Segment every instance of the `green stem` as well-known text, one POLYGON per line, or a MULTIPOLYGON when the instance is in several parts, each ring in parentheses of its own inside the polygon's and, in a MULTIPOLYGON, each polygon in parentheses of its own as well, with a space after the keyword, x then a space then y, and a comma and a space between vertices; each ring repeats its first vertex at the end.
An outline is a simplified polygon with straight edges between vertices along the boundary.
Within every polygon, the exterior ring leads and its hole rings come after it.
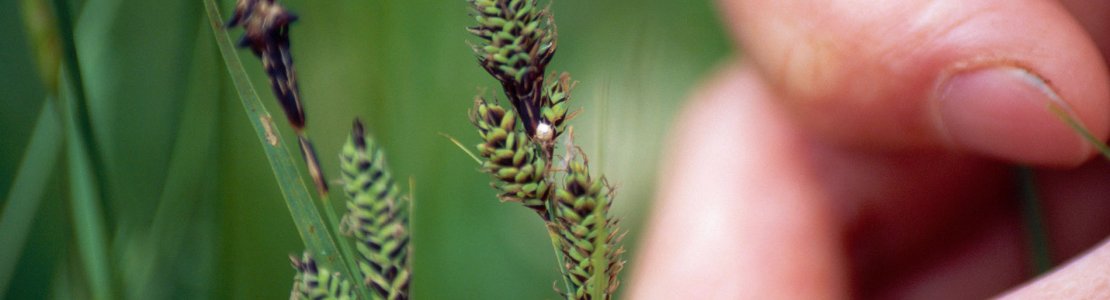
POLYGON ((1018 167, 1016 171, 1021 191, 1022 214, 1023 220, 1028 238, 1032 268, 1035 274, 1042 274, 1051 269, 1052 265, 1051 255, 1049 247, 1049 240, 1037 192, 1035 176, 1032 170, 1028 167, 1018 167))
MULTIPOLYGON (((564 286, 564 294, 568 300, 572 300, 574 299, 573 295, 574 291, 571 287, 571 285, 566 268, 564 259, 560 245, 561 245, 561 238, 554 224, 549 220, 544 220, 551 242, 552 247, 558 264, 557 268, 560 272, 561 276, 560 276, 564 286)), ((549 215, 551 210, 549 206, 549 215)))
MULTIPOLYGON (((602 300, 610 298, 608 294, 609 284, 609 273, 608 269, 609 265, 609 259, 608 255, 610 251, 616 251, 616 249, 608 249, 609 245, 607 239, 609 235, 609 229, 607 224, 604 226, 600 226, 598 230, 600 231, 594 241, 594 250, 590 258, 592 274, 586 283, 590 288, 589 292, 592 299, 602 300), (588 285, 592 282, 592 286, 588 285)), ((594 214, 600 220, 605 220, 605 214, 594 214)))

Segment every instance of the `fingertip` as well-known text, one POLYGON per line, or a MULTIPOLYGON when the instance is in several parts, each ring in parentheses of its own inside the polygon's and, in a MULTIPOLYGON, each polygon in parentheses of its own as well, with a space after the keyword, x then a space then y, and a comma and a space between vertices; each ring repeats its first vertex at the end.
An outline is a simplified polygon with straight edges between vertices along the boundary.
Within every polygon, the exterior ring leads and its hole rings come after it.
POLYGON ((940 85, 935 99, 937 127, 942 140, 951 147, 1001 159, 1025 164, 1068 167, 1076 166, 1087 160, 1093 154, 1093 149, 1074 128, 1068 126, 1069 119, 1100 136, 1105 134, 1106 114, 1094 113, 1105 109, 1104 102, 1077 101, 1077 104, 1088 106, 1078 109, 1063 99, 1053 86, 1039 75, 1019 66, 993 63, 987 66, 981 66, 957 71, 940 85), (1083 118, 1077 111, 1086 111, 1088 118, 1083 118))
POLYGON ((814 193, 814 182, 799 164, 800 146, 795 132, 785 120, 758 77, 750 68, 737 64, 729 64, 709 80, 686 105, 670 135, 655 205, 630 283, 630 297, 634 299, 671 299, 682 297, 701 299, 739 299, 761 297, 782 297, 804 299, 834 298, 845 293, 835 222, 820 195, 814 193))
MULTIPOLYGON (((820 139, 850 146, 884 149, 933 148, 956 145, 956 149, 1015 162, 1049 166, 1075 166, 1091 156, 1091 149, 1044 105, 1036 107, 1014 99, 989 99, 969 100, 967 107, 938 105, 935 100, 950 88, 942 84, 959 72, 988 65, 1015 66, 1040 78, 1079 121, 1098 138, 1105 138, 1110 121, 1110 79, 1102 56, 1084 28, 1057 1, 1030 1, 1017 6, 1006 0, 967 1, 957 0, 916 0, 862 4, 855 1, 829 1, 819 5, 797 0, 723 0, 719 2, 733 34, 796 122, 820 139), (988 127, 967 131, 956 124, 941 128, 947 117, 954 123, 988 127), (971 121, 977 116, 990 116, 995 123, 971 121), (973 105, 986 113, 975 113, 973 105)), ((1007 92, 997 86, 993 91, 967 92, 968 96, 1017 96, 1021 90, 1007 92)))

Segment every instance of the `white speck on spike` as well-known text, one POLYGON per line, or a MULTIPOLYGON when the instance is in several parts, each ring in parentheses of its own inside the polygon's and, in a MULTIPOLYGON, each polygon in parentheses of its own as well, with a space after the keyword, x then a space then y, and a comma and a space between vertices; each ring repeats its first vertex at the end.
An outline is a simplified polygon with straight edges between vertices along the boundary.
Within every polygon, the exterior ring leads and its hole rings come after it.
POLYGON ((552 140, 554 137, 554 130, 552 126, 544 122, 540 122, 537 126, 536 131, 536 137, 538 140, 547 142, 552 140))

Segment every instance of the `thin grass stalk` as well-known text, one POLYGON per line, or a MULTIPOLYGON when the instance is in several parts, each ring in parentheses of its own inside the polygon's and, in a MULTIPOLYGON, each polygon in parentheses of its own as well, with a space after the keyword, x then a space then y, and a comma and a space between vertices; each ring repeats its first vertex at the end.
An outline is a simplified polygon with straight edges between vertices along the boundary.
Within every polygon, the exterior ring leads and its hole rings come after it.
POLYGON ((561 273, 564 276, 560 276, 563 287, 563 291, 572 291, 571 281, 568 276, 566 276, 563 270, 566 265, 563 252, 561 248, 562 240, 558 230, 553 223, 547 222, 549 223, 545 223, 545 227, 549 236, 552 249, 561 273))
POLYGON ((1105 159, 1110 160, 1110 146, 1100 140, 1096 137, 1080 122, 1073 117, 1069 110, 1055 103, 1050 103, 1048 107, 1049 111, 1058 117, 1070 127, 1092 146, 1102 154, 1105 159))
MULTIPOLYGON (((329 226, 323 221, 301 176, 294 163, 289 151, 284 147, 277 129, 269 113, 262 104, 239 59, 214 0, 204 0, 206 12, 222 56, 248 117, 265 152, 268 160, 281 188, 282 193, 300 235, 308 251, 316 257, 321 257, 320 264, 330 269, 346 274, 354 274, 334 241, 328 233, 329 226)), ((356 294, 361 299, 369 299, 370 292, 362 285, 356 285, 356 294)))
POLYGON ((1042 274, 1051 269, 1053 265, 1051 253, 1049 247, 1049 239, 1044 218, 1043 210, 1041 207, 1036 186, 1036 180, 1035 175, 1032 169, 1026 166, 1016 167, 1015 173, 1020 187, 1021 209, 1023 222, 1028 240, 1032 274, 1042 274))

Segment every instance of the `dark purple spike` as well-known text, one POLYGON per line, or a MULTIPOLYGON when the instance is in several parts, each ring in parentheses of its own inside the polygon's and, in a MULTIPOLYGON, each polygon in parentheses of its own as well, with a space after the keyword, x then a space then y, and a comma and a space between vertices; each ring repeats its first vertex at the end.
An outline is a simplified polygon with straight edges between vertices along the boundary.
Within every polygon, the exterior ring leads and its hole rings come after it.
MULTIPOLYGON (((365 136, 365 130, 363 125, 360 119, 356 118, 353 125, 352 132, 352 137, 354 141, 356 148, 362 150, 366 149, 365 136)), ((360 165, 360 169, 362 168, 360 165)))
POLYGON ((289 50, 288 38, 279 40, 271 40, 263 51, 263 64, 268 74, 272 84, 272 88, 278 101, 281 105, 292 127, 299 131, 304 129, 306 118, 300 98, 291 56, 289 50))

